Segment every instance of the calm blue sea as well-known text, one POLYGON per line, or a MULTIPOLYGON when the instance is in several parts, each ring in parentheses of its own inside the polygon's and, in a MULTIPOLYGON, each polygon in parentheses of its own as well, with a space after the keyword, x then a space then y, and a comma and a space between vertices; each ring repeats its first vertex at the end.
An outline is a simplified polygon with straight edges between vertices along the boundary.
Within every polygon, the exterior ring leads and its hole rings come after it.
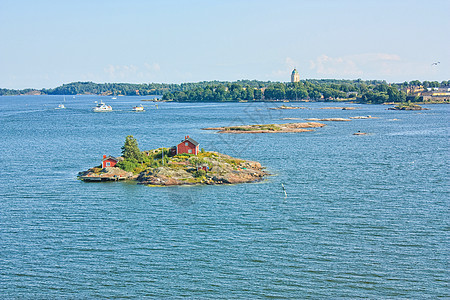
POLYGON ((388 111, 386 106, 347 104, 357 110, 324 110, 319 108, 343 104, 302 103, 307 109, 275 111, 267 109, 272 103, 164 103, 140 102, 150 97, 130 97, 66 96, 64 110, 54 109, 65 99, 61 96, 0 96, 0 297, 4 299, 115 298, 268 298, 405 298, 414 299, 450 297, 449 188, 450 105, 429 105, 430 110, 417 112, 388 111), (175 145, 187 134, 199 142, 201 148, 261 162, 274 175, 259 183, 226 186, 150 187, 121 182, 109 183, 85 183, 75 179, 78 172, 99 164, 103 154, 119 155, 126 135, 134 135, 142 150, 175 145), (368 115, 378 118, 337 122, 323 122, 329 125, 314 132, 300 133, 223 135, 200 128, 226 125, 297 122, 281 118, 314 118, 364 116, 368 115), (115 110, 109 113, 92 113, 91 108, 101 99, 115 110), (143 103, 147 110, 141 113, 131 112, 132 105, 143 103), (366 136, 353 136, 356 131, 368 132, 366 136), (281 183, 286 187, 287 197, 283 193, 281 183))

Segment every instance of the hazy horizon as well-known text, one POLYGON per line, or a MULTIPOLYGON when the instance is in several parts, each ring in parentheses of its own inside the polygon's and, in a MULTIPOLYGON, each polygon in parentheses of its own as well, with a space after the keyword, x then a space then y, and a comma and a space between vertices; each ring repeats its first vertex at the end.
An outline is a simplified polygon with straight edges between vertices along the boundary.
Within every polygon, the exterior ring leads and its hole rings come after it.
POLYGON ((72 3, 47 0, 36 2, 25 0, 14 1, 6 0, 0 4, 0 36, 3 42, 0 48, 0 88, 17 89, 32 88, 36 89, 53 88, 66 83, 91 81, 97 83, 186 83, 191 82, 252 80, 288 82, 293 68, 297 68, 301 79, 342 79, 383 80, 393 83, 416 80, 439 81, 450 80, 449 64, 450 60, 448 35, 450 2, 435 0, 424 3, 420 1, 358 1, 354 0, 336 1, 325 0, 313 1, 191 1, 158 2, 154 1, 79 1, 72 3))

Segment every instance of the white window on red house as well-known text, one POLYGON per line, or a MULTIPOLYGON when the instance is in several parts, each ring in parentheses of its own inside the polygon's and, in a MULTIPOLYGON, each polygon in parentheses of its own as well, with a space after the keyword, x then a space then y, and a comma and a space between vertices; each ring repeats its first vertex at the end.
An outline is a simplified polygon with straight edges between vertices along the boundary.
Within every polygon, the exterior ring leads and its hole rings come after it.
POLYGON ((190 149, 189 148, 188 153, 192 153, 192 149, 190 149))
POLYGON ((106 162, 106 166, 109 167, 110 166, 110 162, 106 162))
POLYGON ((185 142, 185 146, 188 146, 188 142, 185 142))

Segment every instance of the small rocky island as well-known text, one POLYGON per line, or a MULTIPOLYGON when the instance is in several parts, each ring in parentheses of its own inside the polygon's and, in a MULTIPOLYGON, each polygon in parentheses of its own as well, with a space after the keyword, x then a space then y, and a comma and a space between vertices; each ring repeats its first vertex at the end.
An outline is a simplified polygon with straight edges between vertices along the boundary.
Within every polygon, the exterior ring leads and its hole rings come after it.
POLYGON ((136 140, 131 136, 127 136, 125 144, 122 148, 122 157, 104 156, 101 165, 79 173, 78 178, 84 181, 100 181, 133 180, 140 184, 159 186, 205 184, 221 184, 249 183, 263 180, 269 173, 265 171, 259 162, 245 160, 236 158, 216 152, 199 150, 199 143, 188 136, 176 146, 169 148, 161 148, 140 152, 136 140))
POLYGON ((272 107, 267 109, 274 110, 284 110, 301 109, 308 109, 305 107, 303 107, 291 106, 282 105, 278 107, 272 107))
POLYGON ((404 110, 413 111, 424 110, 428 110, 428 108, 424 108, 419 105, 411 103, 402 103, 398 105, 397 106, 388 108, 388 110, 404 110))
POLYGON ((215 130, 221 133, 233 133, 237 134, 250 133, 287 133, 304 132, 313 131, 312 127, 313 128, 318 128, 326 126, 325 124, 314 122, 305 122, 301 123, 297 123, 275 124, 266 124, 248 125, 244 125, 224 127, 219 127, 201 128, 204 130, 215 130))

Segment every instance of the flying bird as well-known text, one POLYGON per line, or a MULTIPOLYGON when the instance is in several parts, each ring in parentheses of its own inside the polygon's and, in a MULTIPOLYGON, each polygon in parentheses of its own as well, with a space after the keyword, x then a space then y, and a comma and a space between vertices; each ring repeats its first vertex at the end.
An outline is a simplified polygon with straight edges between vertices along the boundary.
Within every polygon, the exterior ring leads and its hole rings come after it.
POLYGON ((438 62, 435 62, 431 64, 432 66, 434 65, 438 66, 436 65, 440 64, 439 60, 438 62))

